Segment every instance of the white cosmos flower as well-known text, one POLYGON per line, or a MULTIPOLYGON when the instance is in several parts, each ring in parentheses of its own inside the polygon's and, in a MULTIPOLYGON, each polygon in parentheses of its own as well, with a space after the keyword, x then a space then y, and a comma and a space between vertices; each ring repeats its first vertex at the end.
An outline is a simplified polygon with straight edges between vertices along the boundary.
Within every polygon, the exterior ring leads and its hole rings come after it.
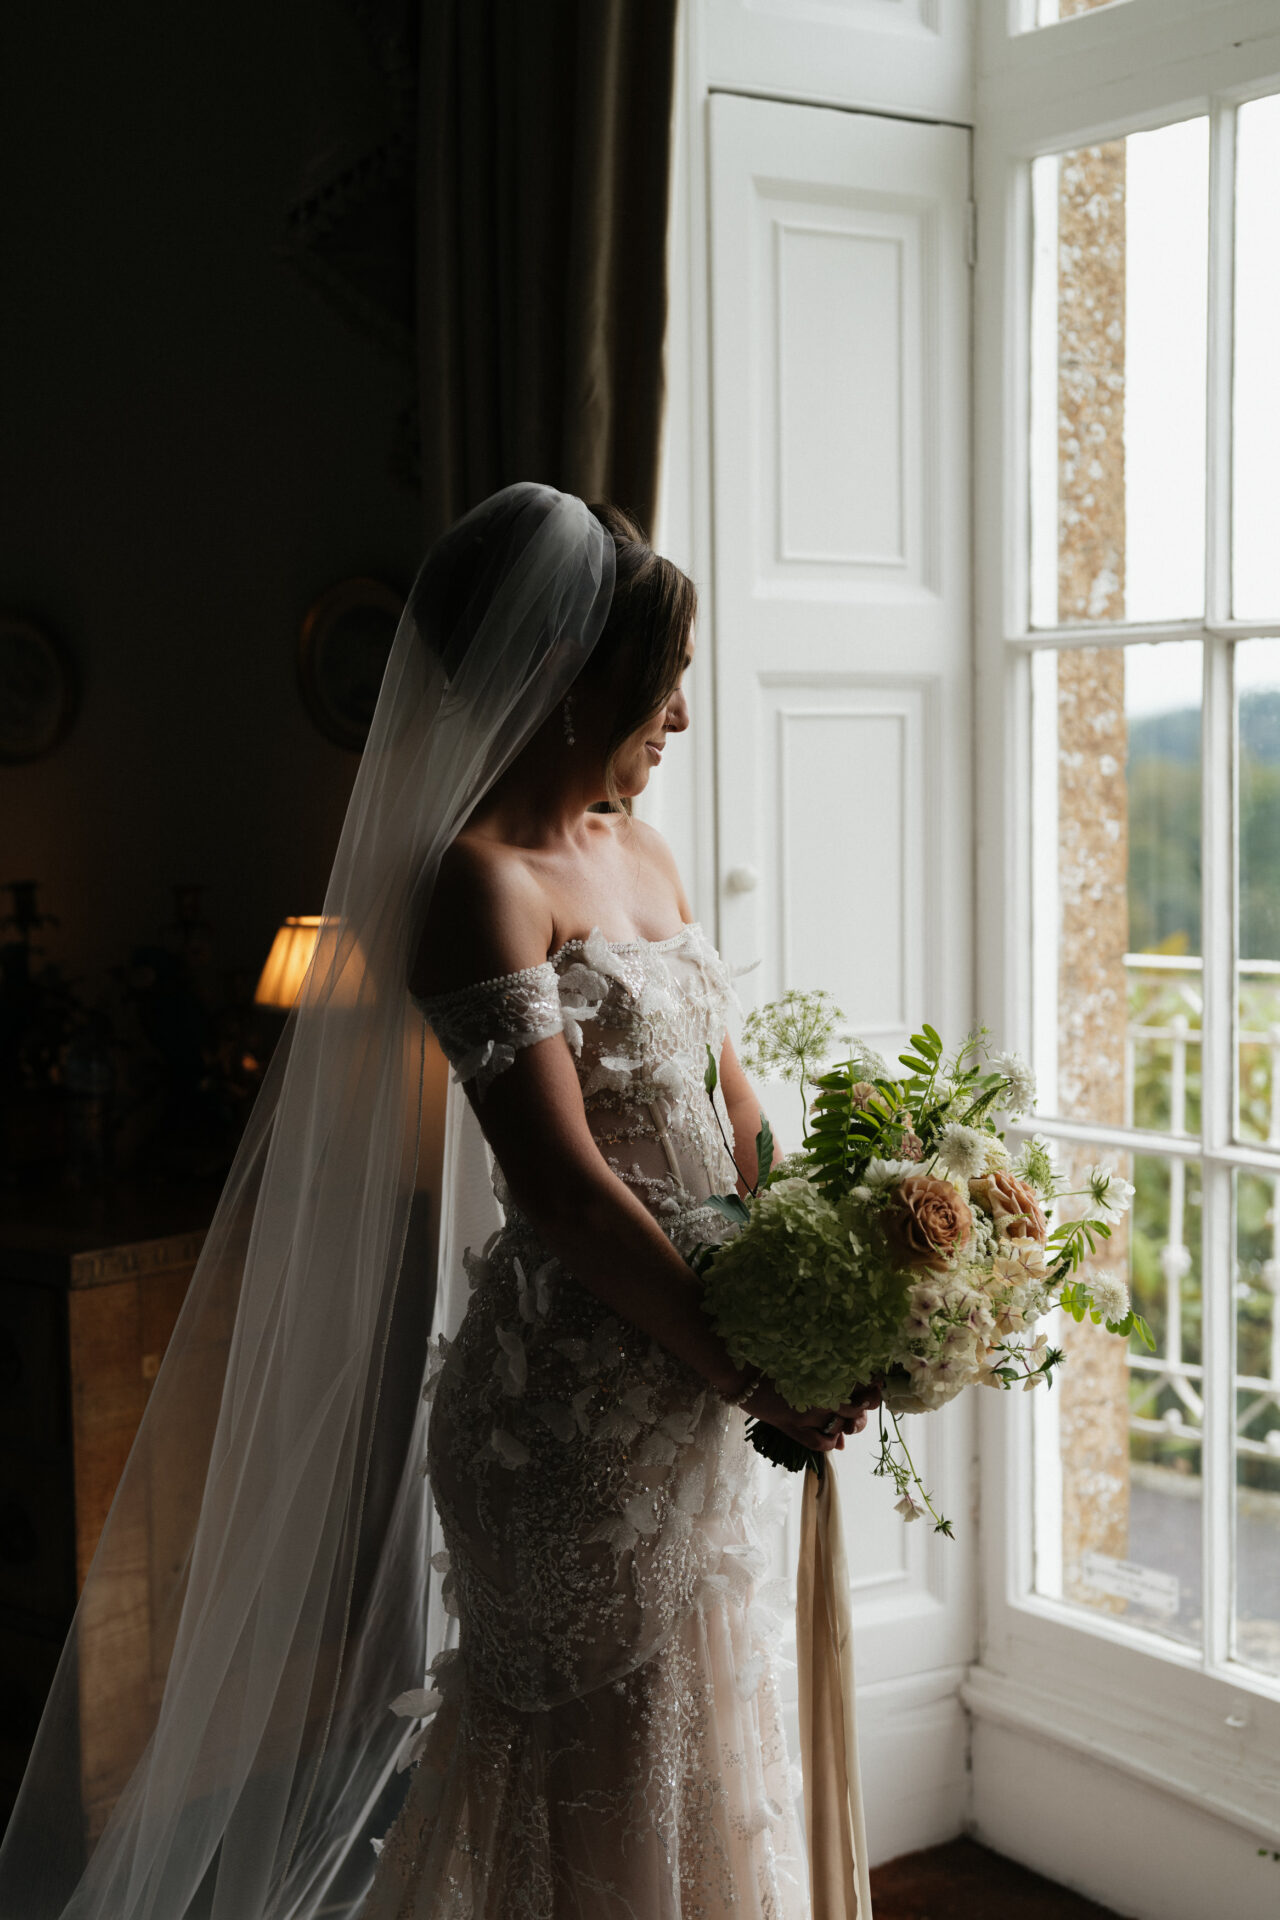
POLYGON ((1091 1200, 1097 1216, 1108 1222, 1118 1221, 1127 1210, 1135 1192, 1133 1184, 1119 1175, 1109 1163, 1103 1163, 1089 1170, 1087 1178, 1091 1200))
POLYGON ((873 1189, 882 1189, 894 1186, 909 1173, 919 1172, 917 1164, 911 1161, 874 1158, 869 1161, 863 1177, 864 1186, 873 1189))

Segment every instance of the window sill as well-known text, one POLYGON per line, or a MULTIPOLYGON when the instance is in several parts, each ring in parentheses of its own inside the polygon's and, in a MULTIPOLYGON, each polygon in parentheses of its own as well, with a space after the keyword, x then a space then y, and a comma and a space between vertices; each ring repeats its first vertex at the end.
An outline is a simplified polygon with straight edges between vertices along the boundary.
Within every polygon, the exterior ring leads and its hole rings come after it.
POLYGON ((1244 1830, 1261 1845, 1280 1849, 1280 1759, 1269 1727, 1271 1702, 1248 1700, 1242 1727, 1228 1728, 1218 1695, 1229 1691, 1222 1681, 1203 1680, 1216 1696, 1193 1714, 1160 1712, 1147 1693, 1126 1694, 1101 1684, 1095 1692, 1079 1672, 1073 1672, 1069 1691, 975 1665, 960 1688, 961 1700, 974 1719, 1064 1747, 1108 1766, 1244 1830))

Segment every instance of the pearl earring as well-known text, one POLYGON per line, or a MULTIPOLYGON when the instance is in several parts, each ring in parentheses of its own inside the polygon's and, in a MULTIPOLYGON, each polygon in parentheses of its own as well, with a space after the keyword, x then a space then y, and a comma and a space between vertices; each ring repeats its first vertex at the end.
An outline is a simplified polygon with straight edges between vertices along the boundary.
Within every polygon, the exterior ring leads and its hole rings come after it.
POLYGON ((567 693, 562 704, 562 716, 566 743, 571 747, 575 742, 575 735, 573 730, 571 706, 572 695, 567 693))

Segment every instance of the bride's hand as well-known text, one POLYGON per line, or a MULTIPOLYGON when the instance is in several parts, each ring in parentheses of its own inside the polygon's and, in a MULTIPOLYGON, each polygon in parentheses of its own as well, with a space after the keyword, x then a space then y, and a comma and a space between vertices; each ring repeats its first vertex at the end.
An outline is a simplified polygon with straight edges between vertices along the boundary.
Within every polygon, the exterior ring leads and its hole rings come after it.
POLYGON ((743 1404, 748 1413, 778 1428, 811 1450, 826 1451, 842 1448, 846 1434, 861 1432, 866 1425, 867 1413, 881 1404, 883 1382, 877 1377, 868 1385, 857 1387, 848 1401, 834 1408, 811 1408, 799 1413, 778 1394, 771 1381, 766 1375, 743 1404), (821 1430, 834 1420, 838 1424, 829 1435, 821 1430))
POLYGON ((843 1448, 846 1434, 860 1432, 866 1424, 867 1411, 880 1403, 880 1388, 878 1384, 857 1388, 850 1401, 833 1408, 810 1408, 798 1413, 778 1392, 766 1375, 742 1404, 749 1415, 762 1420, 786 1433, 800 1444, 814 1451, 828 1451, 843 1448), (829 1435, 821 1430, 834 1420, 837 1424, 829 1435))

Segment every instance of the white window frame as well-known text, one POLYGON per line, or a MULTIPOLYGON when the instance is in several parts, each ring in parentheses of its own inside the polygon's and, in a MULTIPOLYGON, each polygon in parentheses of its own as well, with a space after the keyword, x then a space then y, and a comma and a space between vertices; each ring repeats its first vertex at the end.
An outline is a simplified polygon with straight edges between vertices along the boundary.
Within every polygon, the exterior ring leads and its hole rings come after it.
MULTIPOLYGON (((1029 1050, 1032 1039, 1030 666, 1034 650, 1192 637, 1204 642, 1204 974, 1203 1135, 1196 1141, 1056 1124, 1055 1134, 1199 1158, 1203 1169, 1205 1368, 1221 1374, 1234 1360, 1232 1291, 1208 1277, 1233 1268, 1231 1184, 1235 1166, 1280 1170, 1280 1153, 1233 1144, 1231 1082, 1234 1035, 1234 859, 1212 860, 1209 848, 1230 849, 1233 806, 1231 642, 1280 634, 1280 625, 1230 619, 1231 340, 1234 110, 1249 99, 1280 90, 1280 5, 1271 0, 1127 0, 1033 31, 1034 0, 980 0, 975 159, 978 241, 975 287, 975 595, 978 843, 977 1014, 1010 1044, 1029 1050), (1211 123, 1206 550, 1206 614, 1203 620, 1029 630, 1030 472, 1031 163, 1035 157, 1205 114, 1211 123)), ((1235 1504, 1232 1395, 1216 1393, 1204 1432, 1205 1606, 1209 1629, 1206 1655, 1031 1592, 1031 1401, 1025 1396, 983 1397, 983 1644, 965 1694, 973 1713, 1086 1750, 1280 1845, 1280 1682, 1230 1660, 1229 1565, 1235 1504)))

